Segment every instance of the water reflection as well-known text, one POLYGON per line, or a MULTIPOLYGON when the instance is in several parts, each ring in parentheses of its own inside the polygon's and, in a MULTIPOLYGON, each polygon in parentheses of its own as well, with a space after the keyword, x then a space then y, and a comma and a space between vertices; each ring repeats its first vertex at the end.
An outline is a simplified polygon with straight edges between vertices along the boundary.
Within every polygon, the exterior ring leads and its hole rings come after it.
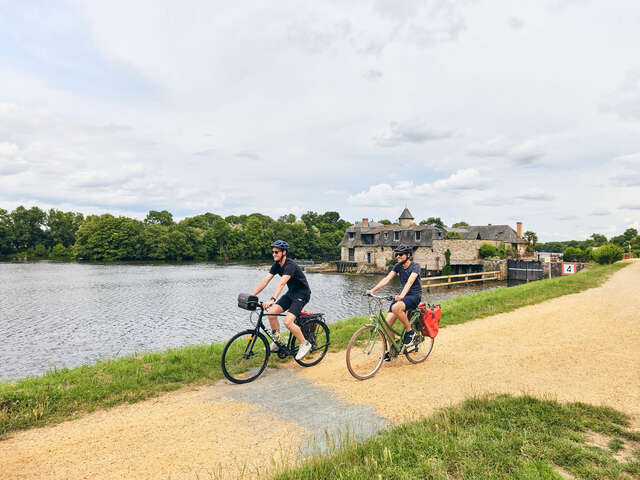
MULTIPOLYGON (((251 291, 269 270, 267 265, 222 264, 208 263, 185 265, 108 265, 38 262, 34 263, 0 263, 0 379, 15 379, 40 374, 52 367, 71 367, 137 352, 226 340, 230 335, 249 326, 249 314, 236 306, 237 293, 251 291)), ((306 310, 325 312, 329 323, 354 315, 367 313, 367 306, 360 294, 380 280, 381 276, 355 276, 334 274, 310 273, 308 277, 312 290, 312 298, 306 310)), ((483 287, 469 287, 428 292, 423 299, 433 303, 455 295, 464 294, 483 287)), ((392 284, 380 293, 386 294, 397 293, 398 284, 392 284)), ((275 287, 275 279, 264 293, 270 294, 275 287)))

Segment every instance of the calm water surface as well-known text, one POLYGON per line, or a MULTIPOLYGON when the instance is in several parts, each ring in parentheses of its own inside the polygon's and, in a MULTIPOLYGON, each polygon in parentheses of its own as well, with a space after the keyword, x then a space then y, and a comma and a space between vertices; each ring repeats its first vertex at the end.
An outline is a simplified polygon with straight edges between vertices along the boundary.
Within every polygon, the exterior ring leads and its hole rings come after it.
MULTIPOLYGON (((72 367, 143 351, 150 351, 226 340, 234 333, 249 326, 249 312, 239 309, 236 303, 237 293, 251 291, 269 270, 267 265, 223 264, 205 263, 186 265, 112 265, 36 262, 32 263, 0 263, 0 380, 13 380, 43 373, 49 368, 72 367)), ((359 294, 379 281, 381 276, 357 276, 333 274, 309 273, 308 278, 312 291, 312 298, 305 310, 325 313, 328 323, 367 312, 367 305, 359 294)), ((424 300, 433 302, 479 289, 475 287, 443 290, 423 296, 424 300)), ((262 294, 267 298, 275 288, 277 276, 262 294)), ((397 293, 399 284, 394 283, 381 293, 397 293)))

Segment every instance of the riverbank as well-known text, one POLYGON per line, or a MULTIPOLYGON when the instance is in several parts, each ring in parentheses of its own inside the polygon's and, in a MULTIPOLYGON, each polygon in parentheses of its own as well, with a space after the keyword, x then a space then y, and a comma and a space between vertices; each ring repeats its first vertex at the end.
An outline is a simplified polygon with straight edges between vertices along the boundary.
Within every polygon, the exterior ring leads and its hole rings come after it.
MULTIPOLYGON (((210 344, 126 357, 72 369, 53 370, 40 377, 33 377, 15 382, 0 382, 0 437, 12 431, 45 425, 79 417, 97 409, 108 408, 124 403, 132 403, 189 385, 211 384, 222 378, 220 359, 223 343, 210 344)), ((443 327, 514 310, 518 308, 602 285, 611 275, 629 263, 621 262, 609 266, 597 267, 574 276, 544 280, 506 289, 493 290, 455 298, 443 302, 443 327)), ((354 317, 331 325, 331 351, 335 352, 345 348, 352 334, 364 321, 366 317, 354 317)), ((269 365, 276 366, 278 361, 272 357, 269 365)))
MULTIPOLYGON (((64 478, 72 479, 159 478, 185 479, 262 478, 271 476, 279 465, 302 465, 297 455, 306 451, 306 445, 335 448, 339 439, 370 434, 385 424, 392 426, 421 419, 472 398, 482 398, 488 394, 527 395, 564 404, 576 402, 610 406, 631 417, 634 427, 640 426, 640 386, 636 380, 640 363, 637 285, 640 281, 640 262, 615 273, 603 286, 490 317, 442 328, 429 360, 416 366, 401 358, 386 365, 373 379, 359 383, 351 377, 344 366, 344 352, 331 353, 319 364, 306 370, 291 362, 265 372, 259 380, 240 387, 224 381, 186 388, 145 401, 97 411, 77 420, 10 434, 0 444, 0 464, 7 479, 64 478)), ((549 467, 542 453, 556 452, 573 459, 583 438, 572 430, 568 443, 553 443, 543 452, 531 447, 540 444, 534 435, 537 420, 549 439, 566 437, 552 417, 568 413, 554 407, 538 409, 533 401, 520 404, 500 403, 471 410, 472 416, 452 416, 451 432, 461 443, 445 442, 444 447, 465 465, 483 464, 483 441, 493 442, 499 456, 488 463, 497 478, 514 478, 499 468, 513 454, 524 464, 534 462, 536 467, 549 467), (531 422, 523 441, 517 432, 531 422), (499 414, 487 423, 483 420, 493 412, 499 414), (497 422, 501 428, 486 428, 497 422)), ((403 469, 410 467, 397 453, 413 461, 417 445, 431 434, 418 427, 399 450, 389 448, 387 478, 408 478, 403 469)), ((361 467, 366 457, 357 457, 350 463, 334 465, 344 479, 361 467)), ((423 448, 417 465, 446 460, 423 448)), ((613 443, 623 454, 630 445, 624 436, 604 440, 613 443)), ((526 472, 519 478, 557 478, 543 470, 526 472)), ((582 445, 590 457, 601 463, 602 453, 591 445, 582 445)), ((604 419, 625 418, 623 414, 608 415, 606 409, 593 414, 604 419)), ((450 476, 465 478, 453 467, 450 476)), ((611 473, 599 478, 626 478, 611 473)), ((595 478, 576 474, 575 478, 595 478)))

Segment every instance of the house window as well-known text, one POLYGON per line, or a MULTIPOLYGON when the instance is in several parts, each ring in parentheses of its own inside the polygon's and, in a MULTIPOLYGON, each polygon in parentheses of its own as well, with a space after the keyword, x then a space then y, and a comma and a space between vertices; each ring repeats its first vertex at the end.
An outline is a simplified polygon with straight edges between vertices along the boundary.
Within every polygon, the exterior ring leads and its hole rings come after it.
POLYGON ((355 232, 348 232, 349 234, 349 240, 353 240, 355 236, 355 232))
POLYGON ((416 231, 415 234, 415 239, 416 241, 420 241, 421 239, 421 233, 420 231, 416 231))
POLYGON ((388 232, 384 232, 384 240, 388 240, 388 232))
POLYGON ((394 231, 394 241, 399 241, 400 239, 400 232, 398 231, 394 231))

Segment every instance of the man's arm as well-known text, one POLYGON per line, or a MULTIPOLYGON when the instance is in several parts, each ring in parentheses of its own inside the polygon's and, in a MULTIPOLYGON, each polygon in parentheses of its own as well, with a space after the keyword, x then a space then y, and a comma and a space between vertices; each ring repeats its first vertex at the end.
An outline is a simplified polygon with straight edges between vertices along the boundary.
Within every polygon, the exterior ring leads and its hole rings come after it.
POLYGON ((283 289, 287 282, 291 277, 290 275, 283 275, 281 280, 276 288, 276 289, 272 298, 266 302, 263 303, 263 308, 267 309, 272 305, 273 305, 283 289))
POLYGON ((257 295, 267 286, 273 277, 274 275, 270 273, 269 272, 253 291, 252 295, 256 296, 257 295))
POLYGON ((397 301, 401 301, 406 295, 415 281, 415 280, 418 276, 418 274, 414 272, 415 273, 411 273, 404 287, 399 295, 393 298, 397 301))
POLYGON ((388 284, 397 274, 392 270, 389 274, 380 281, 376 286, 371 289, 366 291, 365 293, 370 294, 374 293, 375 292, 388 284))

